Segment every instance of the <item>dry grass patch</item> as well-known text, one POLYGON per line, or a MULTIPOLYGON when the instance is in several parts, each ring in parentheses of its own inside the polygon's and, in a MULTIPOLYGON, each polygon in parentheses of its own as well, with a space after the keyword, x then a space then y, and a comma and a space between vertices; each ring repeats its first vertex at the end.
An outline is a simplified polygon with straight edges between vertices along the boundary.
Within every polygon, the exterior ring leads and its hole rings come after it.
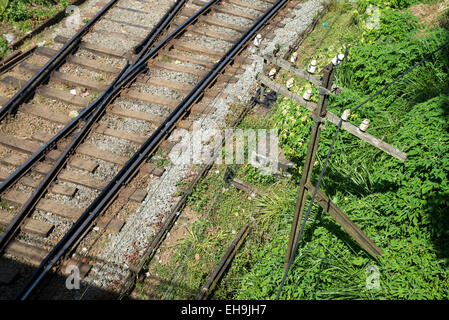
POLYGON ((447 16, 447 14, 449 7, 449 0, 445 0, 441 2, 434 4, 423 4, 423 3, 412 6, 410 9, 413 15, 420 19, 420 20, 425 26, 432 27, 439 27, 437 26, 445 27, 449 26, 449 18, 442 19, 443 16, 447 16))

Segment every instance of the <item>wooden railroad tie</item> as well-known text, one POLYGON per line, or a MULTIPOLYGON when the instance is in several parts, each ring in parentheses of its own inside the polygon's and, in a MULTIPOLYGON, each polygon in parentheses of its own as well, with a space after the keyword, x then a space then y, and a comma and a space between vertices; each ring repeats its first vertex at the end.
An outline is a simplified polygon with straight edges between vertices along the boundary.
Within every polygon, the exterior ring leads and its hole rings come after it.
MULTIPOLYGON (((293 250, 298 238, 302 221, 306 198, 309 191, 312 195, 315 189, 311 181, 312 172, 320 139, 320 136, 323 124, 328 121, 336 125, 340 122, 340 118, 327 110, 328 98, 331 93, 339 93, 342 89, 332 85, 334 73, 333 65, 332 64, 324 68, 322 81, 315 75, 309 73, 282 59, 277 58, 272 55, 264 56, 265 70, 268 63, 274 64, 277 68, 284 69, 304 79, 317 86, 320 92, 318 104, 307 101, 297 94, 290 91, 282 85, 275 82, 263 74, 259 74, 258 78, 261 82, 262 88, 265 86, 276 92, 285 96, 294 101, 313 113, 314 123, 312 129, 304 166, 301 177, 298 194, 284 266, 286 267, 290 259, 294 254, 293 250)), ((322 208, 364 249, 372 256, 377 259, 384 252, 375 243, 364 234, 362 230, 345 215, 342 210, 327 197, 323 191, 318 190, 316 196, 316 202, 322 208)), ((407 154, 380 139, 360 130, 349 122, 343 121, 341 128, 346 131, 370 144, 401 161, 405 161, 407 154)))

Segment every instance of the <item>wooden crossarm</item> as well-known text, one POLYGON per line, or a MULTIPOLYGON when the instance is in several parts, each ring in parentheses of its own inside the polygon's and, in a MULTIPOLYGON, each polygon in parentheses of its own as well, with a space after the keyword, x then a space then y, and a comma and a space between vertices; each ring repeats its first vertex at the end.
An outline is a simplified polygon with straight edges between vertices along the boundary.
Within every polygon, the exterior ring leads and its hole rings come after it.
MULTIPOLYGON (((363 132, 351 123, 344 121, 341 128, 349 132, 353 135, 359 138, 381 150, 403 162, 407 159, 407 154, 378 138, 365 132, 363 132)), ((259 75, 259 79, 264 85, 296 102, 308 110, 312 112, 316 109, 316 104, 305 100, 300 96, 295 93, 290 91, 282 85, 273 81, 265 75, 259 75)), ((328 110, 325 119, 337 126, 341 118, 329 111, 328 110)))

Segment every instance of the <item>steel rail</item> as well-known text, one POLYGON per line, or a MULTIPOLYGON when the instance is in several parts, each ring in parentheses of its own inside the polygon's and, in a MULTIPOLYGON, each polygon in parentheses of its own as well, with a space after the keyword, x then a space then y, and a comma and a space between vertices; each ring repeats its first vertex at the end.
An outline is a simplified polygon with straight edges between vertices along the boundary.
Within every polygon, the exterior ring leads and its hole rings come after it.
MULTIPOLYGON (((130 266, 131 273, 128 276, 119 293, 119 299, 123 298, 135 283, 134 283, 140 275, 144 267, 154 255, 156 251, 162 243, 167 234, 171 229, 185 206, 186 202, 193 192, 194 189, 201 179, 205 177, 214 164, 216 159, 221 153, 221 148, 232 135, 228 135, 224 137, 218 147, 214 149, 212 157, 207 164, 203 165, 197 175, 193 179, 176 204, 171 210, 171 212, 165 220, 162 226, 153 238, 145 250, 138 263, 130 266)), ((232 128, 236 128, 241 122, 246 115, 255 105, 255 100, 251 99, 250 103, 244 108, 232 125, 232 128)))
POLYGON ((240 230, 239 232, 228 248, 224 255, 211 274, 210 274, 208 279, 201 288, 200 292, 196 296, 195 300, 207 300, 213 292, 223 276, 224 272, 230 267, 232 261, 248 235, 251 230, 251 226, 250 223, 246 223, 240 230))
POLYGON ((18 56, 23 53, 19 50, 18 50, 16 51, 15 51, 11 54, 5 58, 0 60, 0 70, 2 70, 1 67, 2 69, 4 65, 18 56))
MULTIPOLYGON (((50 185, 68 161, 69 157, 82 142, 90 132, 92 127, 101 117, 104 113, 108 104, 120 92, 114 89, 121 89, 125 86, 123 82, 116 86, 120 81, 129 68, 129 61, 118 75, 103 93, 103 94, 87 107, 77 118, 73 120, 27 161, 0 186, 0 192, 5 190, 20 178, 35 163, 39 160, 59 141, 72 132, 77 128, 81 119, 88 119, 76 136, 60 155, 51 169, 45 176, 39 185, 28 199, 19 212, 9 224, 5 231, 0 236, 0 253, 3 251, 19 229, 24 220, 30 215, 39 201, 44 195, 50 185)), ((167 12, 164 16, 153 29, 141 44, 145 50, 154 44, 155 40, 159 37, 185 3, 185 0, 178 0, 167 12)))
MULTIPOLYGON (((50 18, 22 37, 10 45, 10 48, 14 50, 15 49, 22 45, 25 41, 31 38, 45 29, 49 27, 54 25, 59 22, 65 17, 67 12, 65 11, 67 10, 69 6, 79 6, 85 2, 85 0, 77 0, 75 1, 71 2, 50 18)), ((51 1, 54 2, 53 0, 51 1)))
MULTIPOLYGON (((161 49, 165 47, 169 41, 179 36, 187 27, 191 25, 197 21, 199 17, 207 13, 211 8, 211 7, 219 2, 219 0, 211 0, 197 11, 173 31, 169 34, 160 42, 147 53, 138 61, 135 61, 128 70, 122 77, 124 82, 129 82, 133 80, 146 66, 146 62, 150 59, 155 57, 161 49)), ((164 31, 160 28, 160 32, 164 31)), ((174 18, 174 15, 171 16, 174 18)))
MULTIPOLYGON (((35 163, 39 161, 50 151, 54 148, 59 141, 69 135, 78 125, 82 120, 86 120, 102 100, 107 99, 108 95, 116 85, 120 88, 124 86, 123 78, 127 75, 129 70, 125 70, 125 72, 121 72, 119 76, 114 79, 110 86, 94 101, 88 106, 74 119, 61 130, 50 140, 45 144, 29 158, 0 184, 0 194, 4 193, 4 192, 21 178, 35 163)), ((150 33, 152 35, 145 44, 142 41, 143 48, 140 53, 144 53, 146 49, 153 45, 155 40, 161 35, 165 28, 173 19, 176 14, 182 6, 177 6, 170 7, 170 12, 175 14, 167 14, 161 19, 166 19, 165 23, 162 23, 162 20, 154 27, 150 33)), ((180 3, 184 4, 185 0, 181 0, 180 3)), ((158 50, 154 51, 155 55, 158 50)))
MULTIPOLYGON (((164 121, 125 165, 87 209, 47 256, 15 297, 15 299, 27 299, 32 292, 39 284, 48 272, 59 260, 63 255, 79 241, 79 237, 84 233, 98 215, 105 210, 116 197, 121 189, 134 175, 142 163, 152 154, 167 135, 173 130, 175 126, 190 109, 191 106, 201 98, 205 90, 209 88, 220 74, 224 71, 225 67, 243 50, 248 42, 255 37, 257 31, 263 27, 289 0, 279 0, 258 19, 220 60, 215 64, 213 68, 195 87, 187 96, 164 121)), ((139 63, 129 68, 126 77, 133 76, 131 72, 141 70, 144 59, 155 55, 154 51, 167 43, 166 38, 149 52, 139 63)), ((167 36, 176 35, 180 33, 179 28, 185 25, 191 19, 196 20, 202 12, 206 11, 208 7, 218 1, 212 1, 205 5, 178 28, 167 36)))
MULTIPOLYGON (((38 186, 22 207, 18 214, 16 214, 8 226, 0 236, 0 253, 3 251, 19 229, 24 220, 27 218, 38 203, 58 174, 63 168, 68 161, 70 156, 89 133, 93 126, 104 112, 107 104, 107 100, 103 100, 98 107, 96 107, 97 103, 91 104, 95 107, 89 108, 90 111, 95 110, 81 129, 76 136, 61 154, 56 161, 56 162, 45 176, 38 186)), ((124 69, 120 73, 118 77, 110 84, 104 93, 108 98, 111 97, 109 93, 121 76, 130 67, 128 62, 124 69)), ((78 124, 72 125, 68 130, 72 131, 77 128, 78 124)), ((83 114, 77 117, 86 116, 87 111, 83 114)))
POLYGON ((36 48, 36 45, 33 45, 31 48, 23 52, 21 51, 16 51, 5 59, 1 61, 0 62, 0 75, 1 75, 7 72, 14 67, 19 63, 29 56, 29 55, 33 53, 36 48))
POLYGON ((146 37, 137 45, 133 49, 134 54, 139 54, 134 61, 140 60, 142 54, 148 50, 150 44, 154 42, 161 33, 169 24, 173 19, 178 12, 182 9, 185 4, 186 0, 177 0, 169 9, 164 16, 146 37))
POLYGON ((0 109, 0 121, 8 114, 15 114, 20 104, 24 103, 27 98, 34 93, 34 90, 50 76, 51 72, 58 68, 65 60, 68 55, 80 44, 82 36, 112 7, 118 0, 112 0, 104 7, 86 24, 49 60, 19 91, 0 109))
POLYGON ((30 168, 36 163, 42 159, 45 155, 55 147, 58 142, 67 136, 75 130, 78 126, 80 122, 88 117, 101 101, 113 89, 114 85, 118 82, 119 78, 116 78, 100 96, 94 101, 81 111, 79 115, 74 119, 70 122, 62 129, 50 140, 46 143, 9 176, 0 184, 0 194, 5 192, 8 188, 18 181, 23 175, 27 173, 30 168))

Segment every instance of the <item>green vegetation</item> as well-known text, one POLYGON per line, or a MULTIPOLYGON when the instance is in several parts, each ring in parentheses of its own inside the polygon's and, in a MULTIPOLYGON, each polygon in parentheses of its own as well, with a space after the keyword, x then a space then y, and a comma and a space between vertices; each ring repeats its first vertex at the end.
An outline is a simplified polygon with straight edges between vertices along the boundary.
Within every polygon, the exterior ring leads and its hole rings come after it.
POLYGON ((4 210, 9 210, 10 208, 11 207, 4 202, 0 200, 0 208, 4 210))
MULTIPOLYGON (((447 298, 449 291, 448 252, 449 226, 447 215, 449 186, 448 181, 449 162, 448 145, 449 138, 447 120, 449 101, 447 86, 449 71, 448 48, 409 74, 404 80, 396 84, 351 116, 352 122, 357 125, 366 117, 373 123, 369 133, 382 137, 386 133, 386 141, 397 146, 405 146, 408 157, 404 164, 344 132, 340 135, 322 186, 326 193, 385 251, 379 262, 374 261, 359 249, 352 242, 327 215, 323 214, 308 226, 309 237, 305 237, 290 274, 282 297, 291 299, 350 298, 416 299, 447 298), (380 269, 380 290, 367 290, 365 286, 366 268, 374 264, 380 269)), ((360 27, 360 42, 350 50, 348 61, 339 67, 336 76, 336 83, 345 88, 342 94, 332 97, 329 108, 340 115, 344 109, 352 108, 412 66, 449 39, 447 30, 436 27, 423 31, 419 22, 406 8, 411 2, 391 1, 381 6, 380 28, 371 30, 364 27, 365 11, 368 1, 362 1, 357 7, 359 20, 354 22, 360 27)), ((244 278, 238 298, 273 298, 280 280, 286 236, 276 237, 259 252, 260 259, 269 255, 272 268, 267 267, 267 263, 257 264, 244 278), (279 257, 270 253, 281 248, 279 257), (264 284, 256 281, 263 278, 264 284)), ((308 137, 312 123, 304 109, 285 99, 279 102, 278 122, 284 151, 300 165, 304 159, 308 137)), ((321 165, 335 130, 333 125, 322 133, 322 146, 318 152, 318 161, 321 165)), ((350 10, 341 6, 336 10, 350 10)))
MULTIPOLYGON (((365 117, 372 121, 368 132, 405 151, 409 158, 403 163, 345 132, 339 135, 321 186, 323 190, 384 252, 378 262, 357 245, 329 215, 314 205, 300 246, 281 295, 281 299, 447 299, 449 295, 449 178, 449 92, 447 85, 449 78, 449 48, 445 48, 350 117, 351 123, 358 126, 365 117), (373 268, 379 270, 379 287, 370 289, 367 285, 373 268)), ((157 272, 169 283, 159 288, 158 294, 166 298, 193 298, 218 262, 242 225, 252 220, 253 229, 214 294, 213 299, 274 299, 283 275, 284 259, 296 200, 297 186, 300 177, 312 123, 310 112, 281 96, 265 120, 257 115, 249 115, 240 127, 263 128, 278 127, 283 153, 297 165, 290 178, 267 178, 248 165, 234 167, 237 177, 265 191, 266 195, 253 198, 222 182, 224 166, 217 166, 196 189, 188 207, 200 216, 190 228, 189 235, 181 242, 168 265, 157 265, 157 272)), ((380 3, 380 28, 371 30, 364 25, 366 8, 378 1, 339 2, 334 4, 299 50, 298 66, 306 67, 311 59, 316 59, 321 69, 335 55, 351 45, 348 61, 337 67, 335 82, 345 90, 331 97, 329 109, 338 114, 357 105, 449 39, 449 31, 445 30, 448 13, 443 13, 430 28, 413 15, 410 6, 420 2, 395 0, 380 3), (328 21, 327 28, 320 24, 328 21)), ((316 181, 336 128, 328 123, 322 134, 312 181, 316 181)), ((293 91, 302 93, 307 85, 297 79, 293 91)), ((276 80, 283 83, 291 76, 283 71, 276 80)), ((439 1, 427 1, 432 5, 439 1)))
POLYGON ((70 0, 32 0, 1 0, 2 4, 0 6, 0 14, 3 21, 12 24, 21 29, 27 31, 31 29, 33 25, 35 25, 49 18, 58 11, 70 4, 70 0))
POLYGON ((7 41, 2 38, 0 38, 0 57, 4 57, 5 56, 8 49, 8 46, 7 41))
POLYGON ((71 0, 0 0, 0 57, 1 58, 5 56, 7 49, 7 43, 1 36, 3 34, 9 33, 14 35, 18 38, 42 23, 70 4, 71 0))

